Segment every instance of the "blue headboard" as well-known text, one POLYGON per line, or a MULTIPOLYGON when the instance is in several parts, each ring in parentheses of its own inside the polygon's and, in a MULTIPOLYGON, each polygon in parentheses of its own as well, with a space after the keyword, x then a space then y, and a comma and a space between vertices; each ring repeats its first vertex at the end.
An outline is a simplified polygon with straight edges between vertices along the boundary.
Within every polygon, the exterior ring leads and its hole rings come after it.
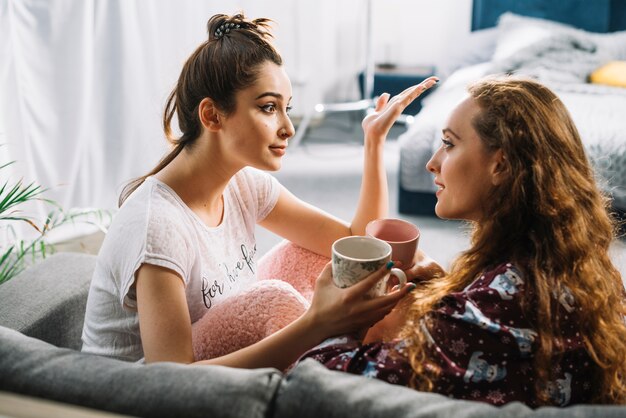
POLYGON ((495 26, 500 15, 507 11, 521 15, 548 19, 568 24, 591 32, 609 32, 621 30, 626 30, 626 0, 473 0, 472 31, 495 26))

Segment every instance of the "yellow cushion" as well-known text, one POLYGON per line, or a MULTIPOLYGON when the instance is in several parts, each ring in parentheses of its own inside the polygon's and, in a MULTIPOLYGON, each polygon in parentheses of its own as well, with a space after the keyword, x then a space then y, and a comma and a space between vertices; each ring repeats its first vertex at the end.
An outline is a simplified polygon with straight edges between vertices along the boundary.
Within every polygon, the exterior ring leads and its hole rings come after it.
POLYGON ((626 61, 612 61, 596 69, 590 76, 591 83, 603 84, 621 87, 626 87, 626 61))

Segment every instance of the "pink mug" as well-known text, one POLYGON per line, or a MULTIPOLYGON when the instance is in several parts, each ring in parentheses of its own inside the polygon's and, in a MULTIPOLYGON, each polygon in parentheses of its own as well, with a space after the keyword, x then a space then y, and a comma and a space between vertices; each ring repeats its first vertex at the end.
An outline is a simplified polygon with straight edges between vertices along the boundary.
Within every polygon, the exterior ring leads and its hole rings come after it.
POLYGON ((368 223, 365 231, 367 235, 381 240, 390 244, 392 248, 392 260, 401 262, 401 269, 406 270, 412 266, 420 235, 420 231, 416 226, 409 222, 404 220, 391 218, 375 219, 368 223))

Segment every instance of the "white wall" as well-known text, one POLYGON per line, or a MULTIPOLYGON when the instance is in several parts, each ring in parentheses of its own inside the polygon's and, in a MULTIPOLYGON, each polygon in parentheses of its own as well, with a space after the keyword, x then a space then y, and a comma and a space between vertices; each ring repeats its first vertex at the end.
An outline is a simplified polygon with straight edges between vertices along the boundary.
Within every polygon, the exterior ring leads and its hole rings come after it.
POLYGON ((372 0, 375 12, 374 31, 376 42, 375 49, 377 62, 387 59, 402 65, 409 65, 436 64, 445 59, 447 50, 456 43, 462 41, 463 37, 469 33, 471 24, 471 0, 439 0, 435 2, 426 0, 372 0))
MULTIPOLYGON (((321 101, 329 102, 351 100, 358 98, 357 75, 365 65, 366 0, 229 0, 202 2, 195 0, 151 0, 151 9, 166 10, 172 21, 163 24, 158 30, 170 32, 171 45, 166 45, 164 51, 174 51, 174 55, 169 58, 165 55, 158 58, 165 69, 162 82, 172 85, 186 56, 205 38, 205 26, 207 18, 216 12, 230 14, 243 10, 248 17, 268 17, 275 21, 274 31, 276 44, 281 52, 294 89, 294 115, 299 116, 321 101)), ((463 39, 470 29, 471 0, 440 0, 435 3, 428 0, 372 0, 372 28, 374 59, 376 63, 390 61, 401 66, 436 65, 446 58, 446 50, 463 39)))
MULTIPOLYGON (((366 0, 268 1, 239 2, 249 15, 268 15, 277 21, 277 42, 283 54, 287 69, 294 85, 294 114, 299 115, 319 102, 352 100, 358 98, 357 75, 365 66, 366 0)), ((436 65, 445 60, 447 50, 461 41, 470 32, 472 0, 440 0, 436 2, 425 0, 371 0, 373 13, 372 28, 374 59, 376 63, 391 62, 401 66, 436 65)))

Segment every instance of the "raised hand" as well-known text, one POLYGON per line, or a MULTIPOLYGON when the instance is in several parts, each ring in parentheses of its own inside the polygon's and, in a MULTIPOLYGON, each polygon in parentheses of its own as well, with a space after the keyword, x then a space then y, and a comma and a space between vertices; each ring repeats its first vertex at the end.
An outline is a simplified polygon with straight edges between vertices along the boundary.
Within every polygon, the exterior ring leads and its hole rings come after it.
POLYGON ((390 95, 387 93, 382 94, 377 101, 375 111, 364 118, 362 125, 366 140, 384 140, 394 123, 408 105, 425 91, 435 85, 438 81, 438 77, 430 77, 419 84, 408 88, 399 94, 390 99, 390 95))

